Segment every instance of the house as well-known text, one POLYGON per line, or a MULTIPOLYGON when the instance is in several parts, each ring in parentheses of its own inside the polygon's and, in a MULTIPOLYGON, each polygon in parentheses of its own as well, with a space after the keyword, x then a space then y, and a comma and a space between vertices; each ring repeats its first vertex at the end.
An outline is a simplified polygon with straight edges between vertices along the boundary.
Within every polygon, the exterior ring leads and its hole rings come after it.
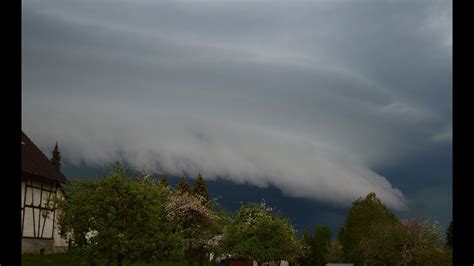
POLYGON ((53 195, 64 196, 62 186, 66 181, 66 177, 62 174, 30 139, 23 131, 21 137, 21 197, 21 225, 22 247, 22 253, 30 253, 43 254, 60 252, 66 250, 68 246, 68 241, 61 237, 57 221, 58 214, 56 210, 48 206, 47 202, 53 195))

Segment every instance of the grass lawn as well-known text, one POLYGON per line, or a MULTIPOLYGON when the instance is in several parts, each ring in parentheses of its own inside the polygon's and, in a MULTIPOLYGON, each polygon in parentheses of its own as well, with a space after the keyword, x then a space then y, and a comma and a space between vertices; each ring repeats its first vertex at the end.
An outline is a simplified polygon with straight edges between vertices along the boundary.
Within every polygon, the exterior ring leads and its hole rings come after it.
MULTIPOLYGON (((59 253, 61 254, 38 255, 25 255, 27 254, 22 255, 22 265, 27 266, 46 266, 69 265, 73 266, 76 265, 88 265, 81 261, 77 260, 71 255, 67 253, 59 253)), ((189 266, 188 262, 159 262, 161 263, 154 264, 154 266, 189 266)), ((150 265, 145 263, 138 263, 128 264, 124 262, 123 265, 137 266, 141 266, 150 265)), ((105 259, 99 262, 99 265, 107 265, 105 259)), ((198 265, 198 263, 194 263, 193 265, 198 265)), ((207 265, 213 265, 212 263, 207 265)))
POLYGON ((73 258, 70 254, 64 253, 59 253, 61 254, 39 255, 31 255, 23 254, 22 257, 22 265, 31 265, 44 266, 49 265, 53 266, 58 265, 83 265, 78 261, 73 258))

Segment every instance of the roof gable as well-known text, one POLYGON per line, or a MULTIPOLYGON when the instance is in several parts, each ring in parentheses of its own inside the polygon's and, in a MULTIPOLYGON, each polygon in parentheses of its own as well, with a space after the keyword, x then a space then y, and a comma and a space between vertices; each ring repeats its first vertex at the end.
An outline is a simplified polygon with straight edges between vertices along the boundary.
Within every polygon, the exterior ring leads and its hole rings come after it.
POLYGON ((46 156, 29 138, 24 132, 22 132, 21 141, 22 164, 21 167, 22 172, 24 172, 45 178, 57 181, 62 183, 66 183, 66 178, 51 162, 46 156))

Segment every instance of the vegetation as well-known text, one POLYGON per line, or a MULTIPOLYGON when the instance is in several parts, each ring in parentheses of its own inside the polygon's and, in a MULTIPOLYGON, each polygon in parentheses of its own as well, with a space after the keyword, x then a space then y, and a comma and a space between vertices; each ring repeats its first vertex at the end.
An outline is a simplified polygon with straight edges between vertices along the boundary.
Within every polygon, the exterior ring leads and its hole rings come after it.
POLYGON ((175 224, 179 224, 183 239, 186 243, 186 258, 190 261, 197 258, 201 265, 203 264, 205 255, 207 251, 206 244, 214 235, 218 229, 219 224, 216 222, 217 218, 214 212, 209 207, 205 198, 199 195, 195 195, 190 193, 177 193, 171 196, 169 204, 167 206, 167 218, 175 224))
POLYGON ((394 214, 390 212, 376 196, 375 193, 371 193, 364 198, 357 199, 353 204, 347 217, 346 222, 338 233, 336 243, 330 248, 329 257, 333 262, 350 262, 356 265, 452 265, 452 255, 450 250, 443 245, 441 231, 436 221, 420 220, 413 218, 399 221, 394 214))
POLYGON ((312 259, 311 251, 311 247, 312 237, 310 233, 307 229, 304 229, 303 233, 302 238, 300 241, 300 249, 298 253, 298 255, 296 259, 297 264, 304 266, 307 265, 311 265, 311 257, 312 259))
POLYGON ((452 249, 453 239, 453 233, 452 228, 453 230, 453 225, 452 221, 451 221, 447 230, 446 235, 446 246, 450 249, 452 249))
POLYGON ((74 265, 78 265, 85 264, 85 262, 78 261, 78 258, 69 253, 61 253, 57 254, 44 255, 22 254, 22 266, 53 266, 74 265))
POLYGON ((329 262, 333 262, 329 255, 331 247, 331 236, 332 234, 330 228, 323 225, 316 225, 315 228, 314 235, 311 235, 306 229, 303 233, 303 236, 300 243, 300 249, 299 256, 296 261, 302 266, 311 265, 317 266, 321 265, 325 265, 329 262))
POLYGON ((394 253, 397 248, 393 244, 391 238, 396 237, 394 230, 399 224, 397 217, 376 197, 375 193, 370 193, 364 198, 359 198, 353 204, 346 219, 345 223, 337 236, 338 240, 342 246, 342 250, 344 255, 344 260, 350 262, 357 264, 363 264, 368 258, 373 259, 374 254, 370 254, 376 250, 381 250, 382 246, 385 251, 381 254, 377 254, 377 262, 386 262, 395 263, 398 259, 394 253))
POLYGON ((166 219, 166 208, 171 192, 159 185, 155 181, 140 176, 128 177, 126 169, 116 166, 113 172, 108 173, 104 178, 98 181, 85 180, 72 182, 66 189, 68 197, 64 200, 58 202, 58 208, 62 214, 59 218, 59 224, 61 231, 72 234, 74 241, 74 251, 79 255, 90 259, 90 264, 95 264, 94 258, 104 255, 110 263, 121 265, 126 260, 131 261, 144 260, 148 262, 181 258, 184 244, 183 237, 178 225, 166 219))
POLYGON ((304 230, 301 240, 297 238, 296 231, 288 220, 268 206, 266 202, 245 204, 235 213, 227 212, 211 201, 204 178, 199 174, 191 189, 184 176, 173 191, 165 177, 157 181, 147 174, 133 172, 116 164, 99 180, 73 180, 66 188, 67 198, 55 198, 51 203, 59 210, 59 226, 64 236, 70 236, 73 240, 71 249, 67 254, 43 256, 25 255, 23 265, 31 265, 33 260, 37 265, 166 265, 172 261, 174 266, 180 263, 206 265, 210 254, 253 258, 259 263, 286 260, 304 265, 324 265, 328 263, 353 263, 357 265, 451 265, 452 222, 446 233, 445 239, 436 221, 412 219, 399 220, 373 193, 354 201, 344 224, 336 235, 335 242, 331 241, 332 231, 324 225, 316 225, 313 235, 304 230))
POLYGON ((192 190, 191 188, 191 193, 195 195, 201 196, 206 202, 209 202, 210 200, 209 192, 208 191, 207 186, 201 174, 199 172, 199 174, 193 185, 192 190))
MULTIPOLYGON (((45 255, 23 254, 22 257, 22 265, 25 266, 82 266, 89 265, 86 259, 76 256, 69 252, 64 253, 52 254, 45 255)), ((152 264, 154 266, 187 266, 190 264, 186 261, 161 261, 152 264)), ((149 266, 150 264, 142 261, 138 261, 131 263, 127 263, 127 265, 132 266, 149 266)), ((98 258, 96 265, 101 266, 108 265, 106 258, 98 258)), ((215 264, 207 263, 205 265, 213 265, 215 264)))
POLYGON ((292 261, 296 259, 299 247, 296 236, 296 232, 287 219, 281 217, 277 214, 263 202, 259 204, 252 203, 242 206, 235 216, 233 220, 226 229, 223 238, 222 249, 228 253, 252 258, 259 263, 273 261, 287 260, 292 261))
POLYGON ((59 170, 60 170, 61 164, 61 157, 58 146, 58 143, 56 142, 54 149, 52 152, 52 156, 51 161, 54 166, 59 170))
POLYGON ((176 188, 176 192, 179 193, 186 193, 190 192, 190 188, 186 178, 187 177, 183 176, 178 184, 176 188))
POLYGON ((170 186, 168 180, 166 176, 163 176, 160 180, 159 184, 164 187, 169 188, 170 188, 170 186))
POLYGON ((451 259, 451 250, 444 245, 442 233, 440 228, 437 222, 432 220, 421 220, 414 218, 401 221, 402 229, 402 240, 400 244, 401 247, 400 254, 401 261, 408 265, 448 265, 452 264, 451 259))
POLYGON ((319 266, 319 265, 324 266, 328 262, 327 257, 328 252, 331 241, 331 231, 328 227, 321 225, 316 226, 314 236, 311 242, 311 247, 312 247, 311 251, 312 257, 312 265, 319 266))

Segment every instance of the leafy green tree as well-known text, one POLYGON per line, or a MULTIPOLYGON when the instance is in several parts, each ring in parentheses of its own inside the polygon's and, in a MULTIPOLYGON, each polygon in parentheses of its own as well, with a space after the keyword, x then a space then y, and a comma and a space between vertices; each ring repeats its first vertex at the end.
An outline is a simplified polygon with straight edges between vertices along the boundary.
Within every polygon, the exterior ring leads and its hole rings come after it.
POLYGON ((307 229, 304 229, 302 238, 300 242, 301 247, 297 258, 296 261, 299 265, 304 266, 311 265, 311 245, 312 237, 310 233, 307 229))
POLYGON ((176 191, 176 192, 180 194, 184 193, 188 193, 190 192, 190 188, 187 180, 185 176, 184 176, 179 180, 181 181, 177 184, 176 191))
POLYGON ((207 241, 206 246, 208 248, 209 252, 213 252, 215 254, 222 253, 222 250, 220 244, 222 240, 225 228, 232 222, 232 216, 231 218, 232 213, 220 207, 216 207, 217 203, 214 207, 213 211, 215 215, 214 218, 214 225, 212 228, 212 233, 213 237, 207 241))
POLYGON ((328 256, 328 252, 331 242, 331 236, 332 234, 330 228, 323 225, 317 225, 315 228, 315 232, 311 242, 312 265, 318 266, 320 265, 324 266, 327 262, 328 256))
POLYGON ((88 258, 90 264, 94 264, 97 257, 106 257, 109 264, 121 265, 126 261, 132 262, 138 260, 143 260, 150 263, 157 261, 182 258, 185 244, 182 234, 177 226, 166 217, 166 206, 169 201, 170 191, 158 185, 156 181, 147 178, 137 177, 130 177, 127 170, 117 165, 100 180, 82 180, 72 181, 66 188, 67 197, 63 199, 56 199, 56 204, 59 211, 59 226, 62 231, 72 234, 74 240, 73 251, 80 256, 88 258))
POLYGON ((61 164, 61 155, 59 151, 58 145, 57 141, 54 148, 53 152, 52 150, 52 154, 51 163, 59 170, 60 170, 61 164))
POLYGON ((326 265, 328 259, 328 255, 331 244, 331 229, 323 225, 316 225, 313 237, 307 230, 304 230, 301 245, 302 251, 301 249, 299 260, 298 258, 298 263, 303 266, 308 265, 315 266, 322 265, 326 265))
MULTIPOLYGON (((337 236, 339 242, 342 246, 342 250, 346 261, 359 265, 365 263, 366 253, 371 251, 365 249, 375 247, 376 252, 382 250, 375 245, 389 246, 391 240, 385 236, 384 229, 388 232, 396 232, 390 229, 399 226, 399 222, 396 216, 377 198, 375 193, 370 193, 364 198, 359 198, 354 201, 346 219, 345 223, 337 236)), ((376 256, 380 263, 395 260, 397 256, 385 250, 376 256)))
POLYGON ((446 234, 446 246, 450 249, 452 249, 453 233, 453 222, 451 221, 448 227, 446 234))
POLYGON ((210 201, 210 198, 206 183, 204 179, 200 173, 199 174, 192 187, 191 191, 194 195, 198 195, 202 197, 208 202, 210 201))
POLYGON ((370 232, 371 236, 363 236, 359 244, 359 261, 361 261, 367 265, 400 265, 401 257, 401 245, 403 244, 404 240, 401 233, 399 224, 385 223, 376 223, 371 226, 370 232))
POLYGON ((341 244, 336 240, 336 242, 329 246, 328 250, 327 259, 328 263, 342 263, 347 262, 344 257, 341 244))
POLYGON ((400 221, 384 206, 374 193, 370 193, 366 198, 356 200, 349 212, 346 222, 338 234, 337 239, 342 246, 343 262, 349 262, 359 265, 451 265, 451 250, 445 246, 439 225, 436 221, 424 220, 419 220, 415 218, 407 219, 400 221))
POLYGON ((261 204, 250 203, 242 206, 231 223, 226 227, 222 243, 223 249, 225 253, 253 258, 260 264, 264 262, 286 260, 291 261, 295 261, 301 248, 296 238, 296 232, 287 219, 279 216, 263 203, 261 204))
POLYGON ((304 244, 310 245, 311 243, 311 237, 312 239, 310 232, 306 229, 304 229, 303 232, 302 242, 306 243, 304 244))

